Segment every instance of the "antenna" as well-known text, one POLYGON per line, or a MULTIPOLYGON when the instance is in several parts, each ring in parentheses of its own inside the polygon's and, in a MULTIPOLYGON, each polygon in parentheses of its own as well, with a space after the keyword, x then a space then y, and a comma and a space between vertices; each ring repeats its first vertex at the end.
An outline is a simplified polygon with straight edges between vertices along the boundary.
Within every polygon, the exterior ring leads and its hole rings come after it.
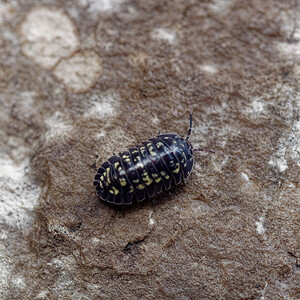
POLYGON ((185 139, 186 140, 188 140, 190 136, 192 129, 192 110, 190 113, 190 123, 188 133, 185 139))
MULTIPOLYGON (((192 128, 192 118, 193 108, 190 113, 190 123, 187 136, 186 136, 185 140, 188 140, 191 134, 192 128)), ((199 149, 193 149, 193 151, 200 151, 214 153, 215 155, 215 151, 207 149, 197 148, 199 149)))

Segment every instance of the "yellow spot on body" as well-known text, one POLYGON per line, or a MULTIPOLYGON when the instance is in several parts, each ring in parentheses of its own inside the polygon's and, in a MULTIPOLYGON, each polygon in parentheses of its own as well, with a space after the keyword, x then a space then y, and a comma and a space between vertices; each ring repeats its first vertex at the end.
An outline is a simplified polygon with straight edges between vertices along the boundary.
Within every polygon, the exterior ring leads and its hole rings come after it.
POLYGON ((121 165, 118 169, 118 171, 121 171, 122 169, 121 165))
POLYGON ((139 153, 137 152, 139 151, 135 150, 131 153, 139 153))
POLYGON ((163 147, 161 146, 165 145, 161 142, 159 142, 156 144, 157 148, 163 147))
POLYGON ((164 177, 168 180, 170 177, 171 176, 167 175, 164 177))
POLYGON ((116 169, 119 165, 119 162, 115 162, 114 165, 116 169))
POLYGON ((155 173, 153 173, 151 174, 153 178, 155 178, 159 177, 159 175, 155 173))
POLYGON ((164 175, 165 177, 166 173, 165 171, 161 171, 160 173, 163 177, 164 175))
POLYGON ((180 169, 180 167, 179 163, 176 163, 176 169, 173 170, 174 173, 178 174, 180 169))
POLYGON ((160 177, 154 180, 156 181, 154 182, 158 183, 163 179, 160 177))
POLYGON ((177 142, 174 140, 171 142, 176 144, 177 142))
POLYGON ((116 187, 113 186, 111 187, 114 192, 115 196, 116 195, 120 192, 119 191, 116 187))
POLYGON ((145 188, 146 187, 142 184, 140 184, 136 187, 141 190, 145 188))
POLYGON ((107 180, 106 176, 102 176, 101 175, 100 180, 104 186, 105 186, 109 185, 107 184, 107 180))
POLYGON ((139 179, 134 179, 136 180, 132 180, 134 184, 135 183, 138 183, 139 181, 139 179))
POLYGON ((145 152, 146 152, 145 147, 141 147, 140 150, 141 155, 144 156, 145 152))
POLYGON ((100 188, 103 189, 103 185, 101 181, 99 183, 100 188))
POLYGON ((130 188, 128 192, 131 193, 133 192, 133 186, 130 186, 130 188))
POLYGON ((185 163, 184 166, 185 167, 188 165, 185 163))
POLYGON ((130 163, 130 158, 126 158, 123 160, 127 163, 130 163))
POLYGON ((153 181, 149 176, 147 172, 145 172, 142 177, 143 180, 147 186, 151 185, 151 184, 153 181))
POLYGON ((109 166, 106 170, 107 170, 107 179, 108 183, 111 183, 109 175, 110 170, 109 166))
POLYGON ((114 194, 114 191, 110 189, 109 192, 109 193, 114 194))
POLYGON ((122 158, 124 159, 129 158, 131 157, 127 155, 123 155, 122 158))
MULTIPOLYGON (((148 149, 151 156, 156 156, 156 152, 155 152, 153 147, 151 143, 150 146, 148 146, 148 149)), ((150 144, 146 144, 148 145, 150 144)))
POLYGON ((136 155, 138 156, 133 157, 133 161, 136 163, 140 161, 141 161, 141 159, 140 155, 136 155))
POLYGON ((120 178, 119 181, 121 186, 126 186, 127 184, 127 182, 125 178, 120 178))

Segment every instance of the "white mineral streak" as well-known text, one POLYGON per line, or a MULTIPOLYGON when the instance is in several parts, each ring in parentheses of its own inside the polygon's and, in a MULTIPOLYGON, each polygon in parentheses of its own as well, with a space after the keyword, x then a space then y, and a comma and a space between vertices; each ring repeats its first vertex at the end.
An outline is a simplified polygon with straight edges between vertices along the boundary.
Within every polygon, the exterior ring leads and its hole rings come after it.
POLYGON ((28 161, 24 161, 21 165, 16 165, 14 161, 7 156, 1 153, 0 160, 0 218, 1 222, 13 226, 20 228, 26 228, 32 221, 33 217, 32 213, 37 202, 40 192, 40 188, 33 184, 28 177, 27 173, 28 161))
POLYGON ((262 216, 258 219, 260 220, 255 223, 256 225, 256 229, 257 233, 263 235, 265 233, 264 222, 264 217, 262 216))
POLYGON ((242 172, 241 175, 242 179, 247 182, 249 182, 249 178, 247 174, 242 172))
POLYGON ((206 64, 199 65, 199 69, 204 72, 208 74, 209 75, 213 75, 217 73, 218 71, 218 69, 216 65, 210 63, 206 63, 206 64))
POLYGON ((235 4, 236 0, 213 0, 209 5, 210 10, 214 13, 221 15, 225 15, 229 13, 231 10, 233 5, 235 4))
POLYGON ((174 30, 165 28, 156 28, 158 29, 154 29, 152 33, 152 38, 154 39, 167 41, 168 43, 172 44, 175 42, 176 38, 176 33, 174 30))
POLYGON ((120 103, 118 95, 108 93, 108 94, 101 96, 95 95, 91 96, 89 100, 88 105, 89 106, 87 110, 84 114, 84 117, 89 117, 100 118, 112 116, 116 113, 116 109, 118 108, 120 103))
POLYGON ((63 113, 57 111, 49 118, 45 120, 48 129, 45 135, 46 139, 49 140, 53 139, 62 138, 63 138, 65 134, 67 136, 71 133, 69 133, 73 128, 70 121, 66 119, 66 116, 62 114, 63 113))
POLYGON ((122 3, 125 1, 123 0, 78 0, 79 4, 82 6, 88 6, 88 10, 91 12, 100 12, 117 11, 122 3))

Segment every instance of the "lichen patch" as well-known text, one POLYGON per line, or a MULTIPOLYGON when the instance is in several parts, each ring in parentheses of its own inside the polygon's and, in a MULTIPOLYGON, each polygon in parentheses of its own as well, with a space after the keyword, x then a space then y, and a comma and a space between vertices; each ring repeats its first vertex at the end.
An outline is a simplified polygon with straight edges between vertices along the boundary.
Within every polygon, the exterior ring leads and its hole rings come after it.
POLYGON ((58 80, 60 80, 66 87, 70 91, 74 93, 79 93, 84 92, 91 88, 95 84, 97 80, 102 74, 102 60, 94 51, 86 50, 78 53, 69 58, 61 60, 55 68, 54 70, 54 74, 58 80))
POLYGON ((20 31, 22 46, 22 50, 25 55, 44 68, 50 69, 62 58, 70 56, 74 51, 78 49, 80 42, 76 30, 76 28, 70 18, 63 12, 55 8, 39 7, 32 10, 28 13, 20 27, 20 31))

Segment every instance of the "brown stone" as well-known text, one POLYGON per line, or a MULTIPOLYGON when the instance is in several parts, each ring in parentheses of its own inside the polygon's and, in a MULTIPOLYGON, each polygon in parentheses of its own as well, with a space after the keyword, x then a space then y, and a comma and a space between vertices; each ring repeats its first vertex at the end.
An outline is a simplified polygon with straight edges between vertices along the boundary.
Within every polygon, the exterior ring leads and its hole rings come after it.
MULTIPOLYGON (((26 1, 15 1, 10 4, 0 3, 0 40, 1 76, 0 117, 0 299, 277 299, 298 299, 300 276, 300 198, 299 169, 300 165, 299 38, 299 7, 295 1, 195 1, 191 0, 159 1, 112 1, 113 5, 98 5, 92 0, 68 1, 51 1, 51 6, 41 6, 41 1, 34 0, 29 7, 26 1), (96 168, 114 152, 122 151, 162 132, 175 132, 185 136, 188 128, 188 114, 194 107, 194 128, 190 139, 194 146, 215 149, 216 155, 196 152, 194 172, 186 183, 157 197, 154 202, 146 201, 124 209, 111 207, 97 197, 92 183, 96 168), (62 14, 71 32, 65 32, 73 41, 59 41, 58 45, 72 48, 46 53, 48 39, 38 34, 33 49, 45 49, 28 53, 30 42, 26 23, 33 12, 38 12, 37 19, 44 25, 40 12, 50 17, 51 43, 55 43, 55 17, 62 14), (94 59, 81 60, 85 54, 91 54, 94 59), (79 63, 73 68, 76 55, 80 56, 79 63)), ((58 37, 64 36, 61 24, 57 24, 58 37)))

